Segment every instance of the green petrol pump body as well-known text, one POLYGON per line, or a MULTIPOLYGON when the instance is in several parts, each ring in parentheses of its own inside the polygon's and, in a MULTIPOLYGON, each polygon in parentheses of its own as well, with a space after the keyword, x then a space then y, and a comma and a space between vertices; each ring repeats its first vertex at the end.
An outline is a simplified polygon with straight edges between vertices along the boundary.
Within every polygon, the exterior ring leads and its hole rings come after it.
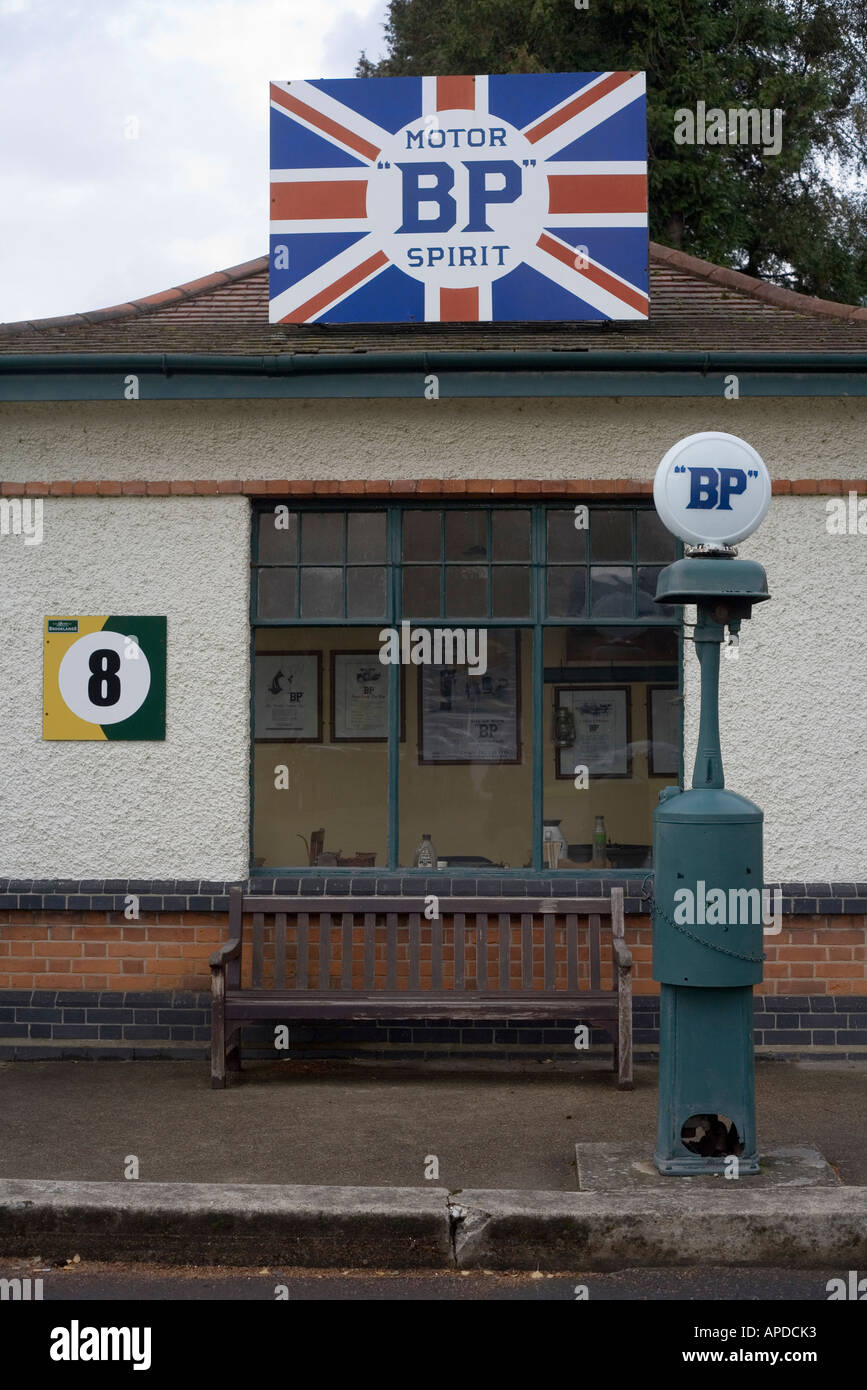
POLYGON ((655 1165, 666 1176, 723 1173, 736 1176, 759 1172, 754 1099, 753 986, 763 978, 763 811, 752 802, 725 787, 720 746, 718 701, 721 645, 737 640, 742 621, 750 618, 753 604, 769 599, 764 569, 754 561, 739 560, 731 543, 759 525, 771 497, 765 466, 749 445, 728 435, 706 434, 680 441, 662 460, 653 492, 664 524, 697 548, 659 573, 656 602, 697 607, 693 639, 701 670, 701 710, 692 789, 664 788, 654 814, 653 978, 660 983, 659 1107, 655 1165))

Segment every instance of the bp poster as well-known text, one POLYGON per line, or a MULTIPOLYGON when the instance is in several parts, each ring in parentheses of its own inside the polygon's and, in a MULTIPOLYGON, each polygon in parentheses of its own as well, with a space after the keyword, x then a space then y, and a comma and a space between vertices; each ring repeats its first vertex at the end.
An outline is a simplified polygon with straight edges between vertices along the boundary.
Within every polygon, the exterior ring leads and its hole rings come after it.
POLYGON ((274 81, 270 88, 271 141, 270 320, 275 323, 639 320, 649 317, 645 76, 639 71, 274 81))
POLYGON ((166 691, 166 617, 111 615, 107 616, 47 616, 44 620, 43 647, 43 740, 165 740, 166 691))

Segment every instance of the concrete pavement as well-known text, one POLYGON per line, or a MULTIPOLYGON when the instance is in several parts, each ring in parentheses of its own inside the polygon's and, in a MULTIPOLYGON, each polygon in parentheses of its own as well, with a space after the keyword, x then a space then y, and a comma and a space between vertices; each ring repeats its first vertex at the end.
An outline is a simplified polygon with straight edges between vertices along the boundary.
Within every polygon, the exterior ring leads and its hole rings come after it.
MULTIPOLYGON (((583 1063, 519 1064, 284 1062, 245 1064, 242 1083, 212 1092, 204 1063, 152 1062, 0 1062, 0 1176, 101 1181, 123 1180, 128 1156, 136 1156, 141 1181, 423 1187, 576 1191, 575 1143, 643 1141, 652 1156, 656 1129, 656 1069, 638 1067, 634 1092, 617 1092, 609 1071, 583 1063)), ((867 1185, 867 1063, 757 1063, 757 1113, 760 1150, 801 1144, 819 1149, 846 1185, 867 1185)))
POLYGON ((575 1143, 654 1143, 655 1071, 641 1067, 633 1093, 617 1092, 609 1071, 582 1064, 259 1063, 246 1068, 242 1083, 212 1092, 205 1067, 197 1063, 24 1063, 0 1065, 0 1257, 154 1261, 173 1264, 275 1264, 314 1268, 594 1270, 689 1265, 867 1270, 867 1165, 864 1153, 864 1064, 759 1063, 756 1073, 760 1150, 800 1143, 820 1149, 833 1166, 833 1186, 770 1188, 712 1177, 688 1184, 672 1177, 631 1191, 576 1191, 575 1143))

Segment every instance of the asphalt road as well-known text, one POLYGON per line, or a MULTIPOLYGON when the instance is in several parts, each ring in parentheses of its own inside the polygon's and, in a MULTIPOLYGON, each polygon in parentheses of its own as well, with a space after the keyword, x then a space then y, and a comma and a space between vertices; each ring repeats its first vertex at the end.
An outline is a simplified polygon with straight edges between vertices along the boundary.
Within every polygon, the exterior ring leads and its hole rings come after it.
POLYGON ((172 1268, 159 1266, 84 1263, 51 1269, 26 1260, 0 1262, 0 1278, 42 1278, 44 1301, 327 1301, 359 1300, 370 1301, 584 1301, 608 1301, 687 1301, 711 1303, 732 1300, 827 1302, 827 1282, 845 1271, 763 1269, 630 1269, 607 1273, 544 1274, 468 1272, 464 1274, 436 1271, 409 1274, 390 1271, 312 1271, 236 1269, 221 1267, 172 1268))

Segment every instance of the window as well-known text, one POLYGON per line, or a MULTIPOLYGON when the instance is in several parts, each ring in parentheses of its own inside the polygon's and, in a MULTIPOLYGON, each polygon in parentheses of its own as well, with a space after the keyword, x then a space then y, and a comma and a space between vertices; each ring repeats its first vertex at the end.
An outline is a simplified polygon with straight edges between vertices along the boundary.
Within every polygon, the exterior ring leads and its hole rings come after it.
POLYGON ((677 779, 680 771, 679 616, 653 602, 658 571, 676 557, 675 543, 650 507, 604 504, 597 507, 420 505, 332 509, 271 502, 255 511, 253 568, 253 868, 402 869, 441 867, 454 871, 596 870, 649 864, 652 814, 659 788, 677 779))

